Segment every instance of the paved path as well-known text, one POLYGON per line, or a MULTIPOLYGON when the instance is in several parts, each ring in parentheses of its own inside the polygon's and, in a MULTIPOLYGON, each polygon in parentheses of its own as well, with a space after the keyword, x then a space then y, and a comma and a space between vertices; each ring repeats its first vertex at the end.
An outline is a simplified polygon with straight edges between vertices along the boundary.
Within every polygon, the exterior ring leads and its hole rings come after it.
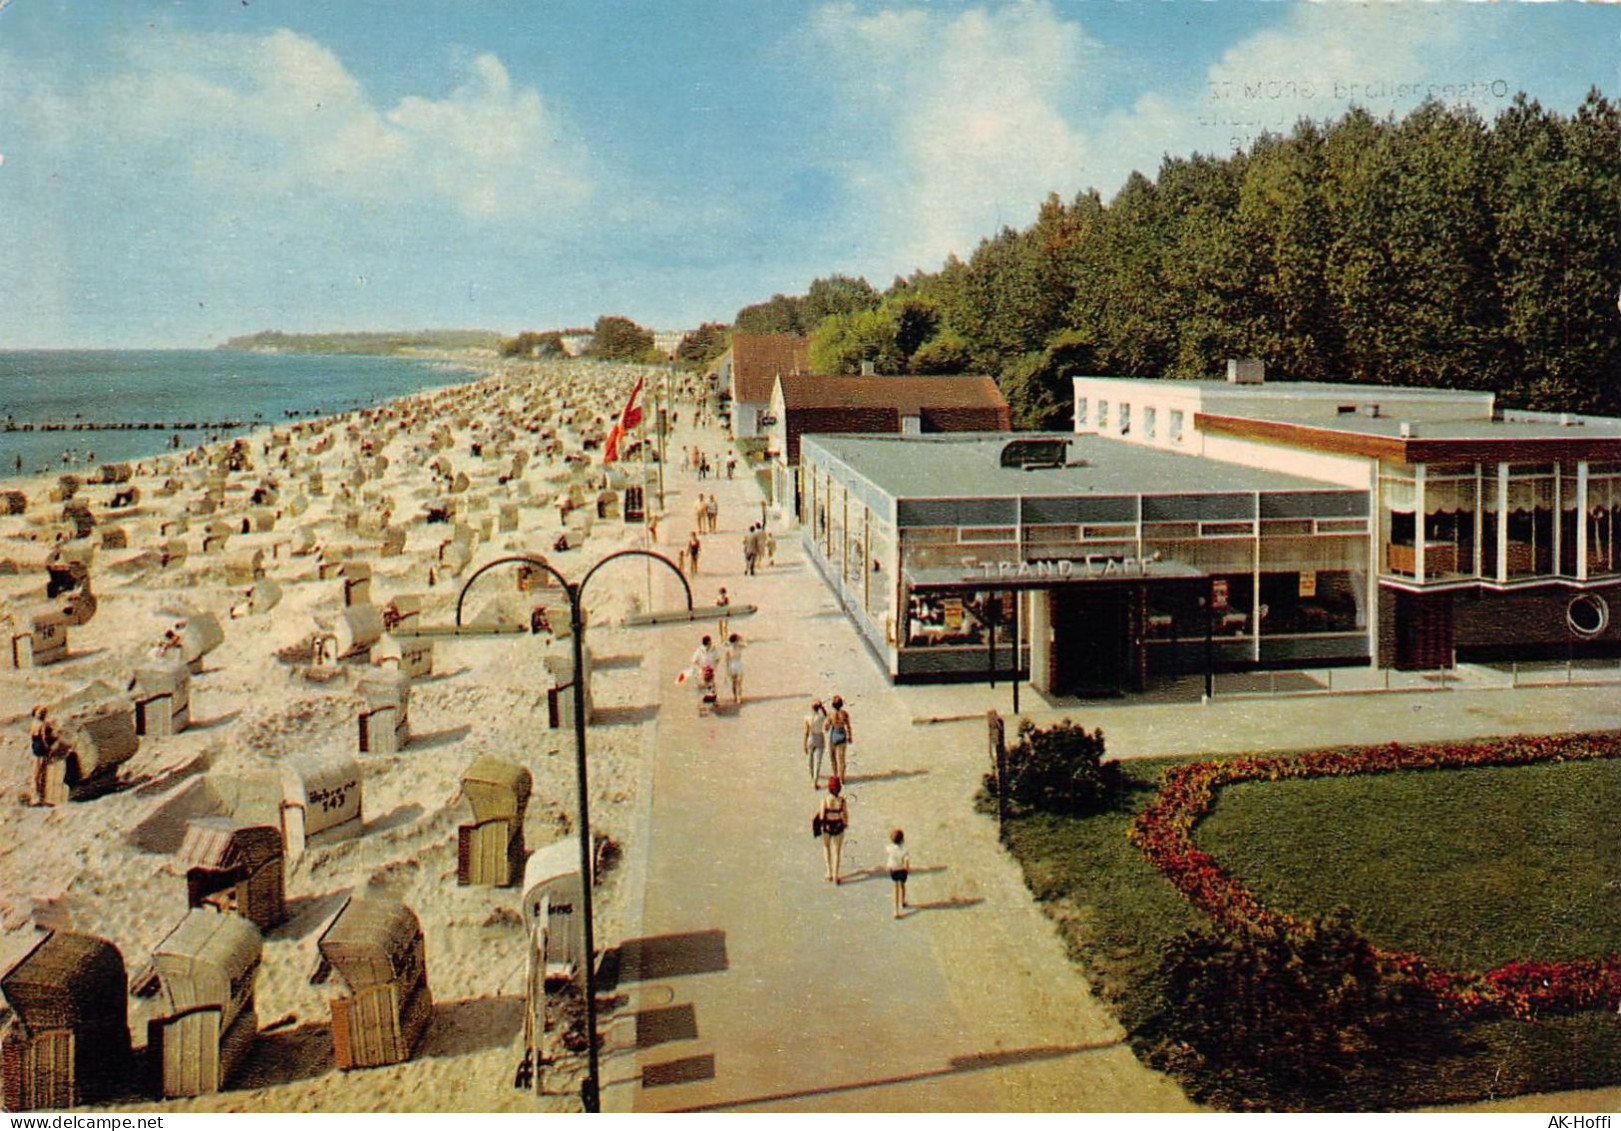
MULTIPOLYGON (((670 465, 661 540, 672 555, 690 530, 693 493, 712 490, 720 497, 720 534, 707 537, 694 599, 712 603, 718 584, 761 613, 733 623, 748 642, 745 702, 740 711, 700 719, 693 694, 673 684, 704 630, 662 629, 650 633, 647 666, 659 689, 645 852, 641 942, 624 947, 613 1015, 605 1020, 604 1105, 607 1110, 1187 1110, 1189 1103, 1174 1084, 1141 1066, 1122 1042, 1124 1033, 1092 996, 996 841, 993 823, 971 810, 984 758, 983 742, 912 727, 910 713, 866 654, 792 535, 779 534, 776 565, 743 577, 741 531, 761 514, 753 478, 700 482, 670 465), (808 832, 816 800, 800 748, 801 723, 811 695, 843 694, 853 716, 851 814, 842 885, 826 883, 820 845, 808 832), (905 827, 914 868, 911 916, 895 922, 882 852, 889 831, 905 827)), ((671 441, 724 450, 717 437, 682 428, 671 441)), ((676 600, 672 578, 660 605, 676 600)))
MULTIPOLYGON (((649 748, 647 833, 630 862, 633 885, 644 892, 637 942, 625 948, 612 1016, 605 1019, 605 1109, 1147 1111, 1191 1108, 1177 1086, 1132 1058, 1115 1021, 1094 999, 972 800, 984 763, 984 709, 1012 712, 1007 684, 891 688, 799 548, 798 535, 779 529, 777 563, 751 579, 742 574, 741 533, 761 512, 753 478, 699 482, 671 464, 661 542, 670 555, 686 540, 696 491, 719 495, 722 532, 707 538, 694 599, 711 604, 719 584, 761 613, 733 624, 748 642, 746 701, 740 712, 699 719, 694 694, 674 684, 704 629, 653 629, 646 664, 660 703, 649 748), (820 848, 807 829, 816 801, 800 751, 801 721, 811 695, 846 697, 855 726, 844 886, 825 883, 820 848), (887 832, 904 826, 914 866, 911 917, 894 922, 881 858, 887 832)), ((1115 756, 1302 747, 1319 741, 1366 742, 1621 727, 1621 696, 1614 687, 1488 690, 1464 680, 1459 690, 1199 701, 1049 703, 1024 688, 1023 712, 1045 723, 1066 715, 1105 729, 1115 756)), ((1610 1091, 1510 1100, 1542 1110, 1585 1110, 1610 1091)), ((682 428, 670 442, 726 451, 716 434, 682 428)), ((666 608, 678 600, 673 578, 655 603, 666 608)), ((1347 672, 1335 687, 1374 677, 1347 672)))

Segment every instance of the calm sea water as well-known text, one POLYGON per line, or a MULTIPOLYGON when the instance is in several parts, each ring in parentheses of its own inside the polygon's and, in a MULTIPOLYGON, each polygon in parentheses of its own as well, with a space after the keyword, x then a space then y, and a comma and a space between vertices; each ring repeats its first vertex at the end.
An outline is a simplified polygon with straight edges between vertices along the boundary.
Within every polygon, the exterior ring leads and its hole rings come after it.
MULTIPOLYGON (((365 356, 237 353, 222 351, 0 351, 0 419, 34 422, 203 421, 243 420, 251 427, 287 422, 289 411, 307 416, 336 413, 425 389, 469 381, 474 374, 447 363, 425 359, 365 356)), ((84 468, 101 463, 146 458, 171 450, 171 435, 177 434, 182 451, 229 433, 142 431, 0 432, 0 478, 16 475, 19 456, 23 474, 84 468)))

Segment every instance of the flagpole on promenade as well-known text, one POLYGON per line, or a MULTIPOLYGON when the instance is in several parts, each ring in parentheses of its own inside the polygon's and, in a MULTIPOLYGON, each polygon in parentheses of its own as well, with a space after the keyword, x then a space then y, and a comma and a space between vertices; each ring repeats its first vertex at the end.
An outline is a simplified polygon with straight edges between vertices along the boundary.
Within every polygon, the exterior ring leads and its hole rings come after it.
MULTIPOLYGON (((642 500, 644 534, 648 549, 656 553, 658 548, 654 544, 651 519, 652 511, 647 495, 648 476, 647 471, 647 442, 646 413, 644 410, 638 421, 640 433, 640 468, 641 472, 638 490, 642 500)), ((645 563, 646 577, 646 608, 651 612, 653 605, 651 559, 647 559, 645 563)), ((658 456, 662 460, 662 451, 658 456)))

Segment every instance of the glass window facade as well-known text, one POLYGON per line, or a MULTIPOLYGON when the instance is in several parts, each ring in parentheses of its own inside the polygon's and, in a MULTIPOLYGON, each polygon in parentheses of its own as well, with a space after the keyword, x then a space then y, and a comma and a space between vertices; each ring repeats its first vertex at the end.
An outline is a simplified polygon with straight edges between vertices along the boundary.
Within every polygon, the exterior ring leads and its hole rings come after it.
POLYGON ((1618 572, 1613 536, 1618 475, 1607 464, 1585 468, 1579 463, 1381 465, 1379 477, 1379 565, 1382 575, 1411 583, 1442 583, 1473 580, 1501 583, 1556 577, 1579 579, 1618 572))

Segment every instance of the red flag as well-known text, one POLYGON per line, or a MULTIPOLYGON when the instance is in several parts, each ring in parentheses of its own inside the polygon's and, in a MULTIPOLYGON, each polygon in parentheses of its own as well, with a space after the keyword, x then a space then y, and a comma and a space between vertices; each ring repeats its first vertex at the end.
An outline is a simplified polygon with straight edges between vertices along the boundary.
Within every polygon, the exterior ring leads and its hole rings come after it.
POLYGON ((619 457, 619 446, 624 437, 641 423, 643 413, 639 402, 645 378, 639 378, 617 420, 609 432, 605 442, 603 464, 615 462, 619 457))

